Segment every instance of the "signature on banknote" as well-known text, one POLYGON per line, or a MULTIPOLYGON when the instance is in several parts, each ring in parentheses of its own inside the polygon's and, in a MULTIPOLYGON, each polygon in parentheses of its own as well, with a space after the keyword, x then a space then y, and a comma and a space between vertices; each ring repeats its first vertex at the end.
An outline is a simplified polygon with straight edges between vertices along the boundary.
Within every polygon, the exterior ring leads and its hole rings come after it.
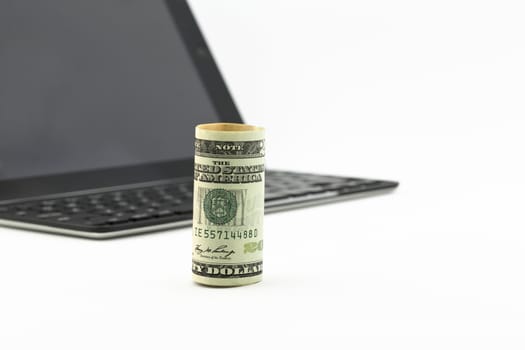
POLYGON ((208 246, 209 247, 204 248, 201 244, 197 244, 194 249, 195 253, 199 255, 200 256, 206 257, 206 255, 213 256, 218 256, 219 258, 226 259, 230 257, 232 255, 236 252, 232 249, 228 249, 228 245, 220 245, 217 247, 213 249, 208 246))

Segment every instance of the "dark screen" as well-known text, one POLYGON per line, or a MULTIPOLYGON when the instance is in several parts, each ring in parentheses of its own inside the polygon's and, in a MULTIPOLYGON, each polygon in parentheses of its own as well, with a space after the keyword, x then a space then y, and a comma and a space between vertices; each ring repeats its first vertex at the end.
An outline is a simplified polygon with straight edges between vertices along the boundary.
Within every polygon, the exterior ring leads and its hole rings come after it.
POLYGON ((193 154, 194 126, 199 123, 218 121, 218 117, 163 0, 1 0, 0 5, 0 180, 156 162, 189 157, 193 154))

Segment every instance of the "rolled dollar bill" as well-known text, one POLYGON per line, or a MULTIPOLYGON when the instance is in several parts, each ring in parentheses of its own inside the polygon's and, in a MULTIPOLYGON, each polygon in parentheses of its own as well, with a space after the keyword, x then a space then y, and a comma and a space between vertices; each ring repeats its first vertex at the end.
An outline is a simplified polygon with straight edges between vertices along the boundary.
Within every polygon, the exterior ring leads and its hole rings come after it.
POLYGON ((260 281, 262 277, 263 225, 264 205, 264 159, 265 153, 263 128, 243 124, 227 123, 200 124, 196 128, 194 175, 194 198, 192 244, 192 264, 193 280, 202 284, 216 286, 233 286, 249 284, 260 281))

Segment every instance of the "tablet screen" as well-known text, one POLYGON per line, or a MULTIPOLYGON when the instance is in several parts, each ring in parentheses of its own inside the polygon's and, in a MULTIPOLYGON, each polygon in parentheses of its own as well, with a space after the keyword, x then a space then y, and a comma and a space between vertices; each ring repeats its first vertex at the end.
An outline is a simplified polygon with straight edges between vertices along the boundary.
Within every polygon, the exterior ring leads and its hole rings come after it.
POLYGON ((219 116, 211 102, 164 2, 157 0, 2 0, 0 4, 0 180, 55 174, 157 162, 189 157, 193 154, 194 126, 199 123, 219 121, 219 116))

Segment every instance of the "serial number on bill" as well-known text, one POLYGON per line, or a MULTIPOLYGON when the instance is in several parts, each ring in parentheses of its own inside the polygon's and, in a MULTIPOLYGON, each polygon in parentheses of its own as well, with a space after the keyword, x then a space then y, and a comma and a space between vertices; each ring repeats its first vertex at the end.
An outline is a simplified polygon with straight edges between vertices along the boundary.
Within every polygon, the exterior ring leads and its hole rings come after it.
POLYGON ((233 239, 241 239, 256 238, 258 235, 258 231, 256 228, 252 229, 242 230, 221 230, 207 229, 196 227, 194 227, 194 236, 207 239, 222 239, 226 240, 233 239))

